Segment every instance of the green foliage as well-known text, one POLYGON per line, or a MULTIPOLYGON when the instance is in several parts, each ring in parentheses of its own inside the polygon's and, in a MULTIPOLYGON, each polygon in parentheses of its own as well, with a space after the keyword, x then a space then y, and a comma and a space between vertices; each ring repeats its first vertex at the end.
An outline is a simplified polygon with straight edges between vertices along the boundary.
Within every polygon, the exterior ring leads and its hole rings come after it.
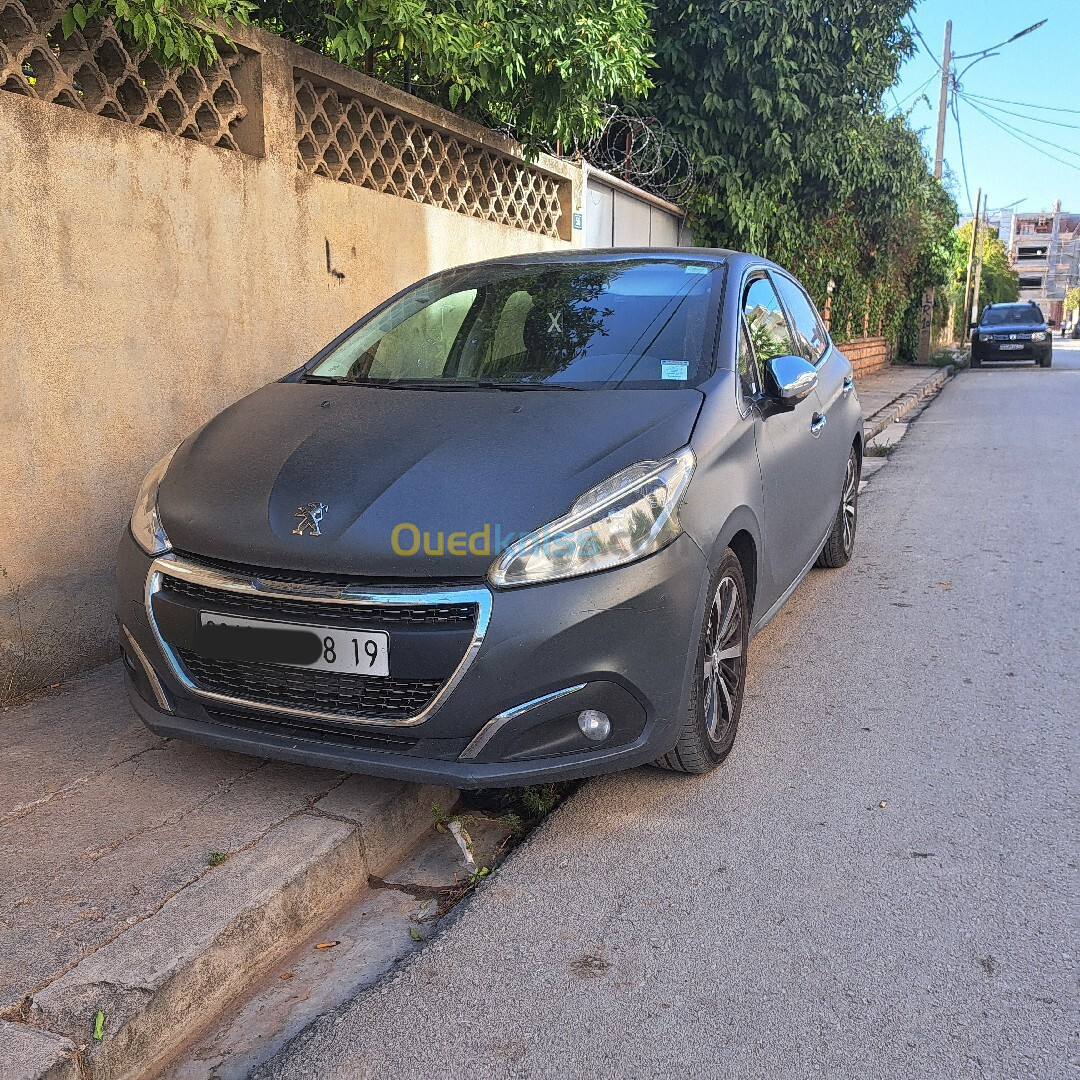
POLYGON ((1075 312, 1080 309, 1080 285, 1067 290, 1064 301, 1064 310, 1067 318, 1071 317, 1071 313, 1075 312))
MULTIPOLYGON (((978 299, 974 306, 973 319, 989 303, 1015 302, 1019 297, 1019 275, 1010 268, 1007 250, 994 229, 983 233, 983 265, 978 299)), ((963 321, 964 293, 969 255, 971 249, 973 225, 970 221, 952 231, 950 242, 947 287, 948 309, 952 315, 952 336, 959 339, 963 321)), ((939 312, 937 321, 944 326, 948 316, 943 312, 939 312)))
POLYGON ((587 0, 532 0, 528 5, 507 0, 263 0, 256 21, 292 40, 325 52, 344 64, 361 68, 483 122, 508 127, 527 148, 535 151, 545 140, 561 139, 568 143, 593 135, 602 126, 606 101, 639 96, 648 91, 649 25, 645 0, 613 0, 598 6, 587 0))
POLYGON ((96 16, 112 16, 123 34, 137 46, 151 48, 163 62, 187 66, 215 59, 221 28, 251 21, 281 35, 485 123, 508 127, 530 152, 551 139, 569 143, 589 137, 602 127, 606 102, 642 96, 651 86, 648 78, 650 31, 645 0, 613 0, 595 8, 589 0, 532 0, 528 5, 505 0, 89 0, 67 8, 61 25, 66 38, 96 16))
POLYGON ((85 27, 90 20, 100 16, 112 16, 121 33, 137 47, 152 50, 163 63, 186 67, 214 60, 218 54, 218 40, 221 28, 247 23, 256 5, 249 0, 162 0, 90 0, 76 3, 65 10, 60 25, 65 39, 85 27))
POLYGON ((842 0, 813 4, 805 0, 725 0, 707 5, 658 0, 655 17, 657 69, 651 107, 667 128, 690 149, 699 182, 690 204, 691 225, 702 242, 755 251, 777 260, 800 276, 822 306, 830 277, 836 282, 831 328, 839 339, 878 329, 911 348, 923 288, 944 279, 956 205, 930 175, 920 142, 903 117, 887 117, 880 102, 911 45, 901 20, 911 7, 910 0, 865 4, 842 0))

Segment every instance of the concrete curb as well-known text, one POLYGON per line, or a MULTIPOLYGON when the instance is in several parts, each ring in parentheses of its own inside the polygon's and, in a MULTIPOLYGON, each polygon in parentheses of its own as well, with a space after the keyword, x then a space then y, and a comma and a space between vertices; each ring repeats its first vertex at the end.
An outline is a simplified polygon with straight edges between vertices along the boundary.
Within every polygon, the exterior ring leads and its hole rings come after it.
POLYGON ((954 366, 950 364, 930 375, 913 389, 904 393, 864 421, 864 440, 868 442, 892 423, 897 422, 913 410, 920 402, 936 394, 941 388, 956 372, 954 366))
POLYGON ((104 945, 33 996, 26 1015, 29 1024, 0 1023, 0 1080, 67 1080, 68 1076, 107 1080, 154 1075, 155 1066, 196 1030, 210 1022, 231 999, 367 887, 369 877, 382 873, 433 825, 433 804, 449 811, 458 795, 450 789, 351 777, 312 807, 277 824, 252 845, 174 895, 150 916, 104 945), (104 1013, 103 1039, 92 1037, 97 1013, 104 1013))

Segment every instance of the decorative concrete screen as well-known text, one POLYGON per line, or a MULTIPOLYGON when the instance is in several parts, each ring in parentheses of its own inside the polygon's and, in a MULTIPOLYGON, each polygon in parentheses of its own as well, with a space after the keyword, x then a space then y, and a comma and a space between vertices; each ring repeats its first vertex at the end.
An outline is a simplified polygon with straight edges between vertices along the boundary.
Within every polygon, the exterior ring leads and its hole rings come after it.
POLYGON ((144 51, 136 51, 124 42, 108 20, 94 19, 82 30, 65 39, 59 25, 64 6, 48 0, 0 0, 0 89, 187 138, 209 145, 238 149, 233 130, 248 113, 234 79, 235 68, 243 63, 243 53, 233 50, 211 65, 180 72, 163 68, 144 51))
POLYGON ((297 70, 295 78, 295 103, 298 167, 304 171, 559 239, 560 185, 567 182, 456 133, 451 134, 380 102, 369 101, 297 70))

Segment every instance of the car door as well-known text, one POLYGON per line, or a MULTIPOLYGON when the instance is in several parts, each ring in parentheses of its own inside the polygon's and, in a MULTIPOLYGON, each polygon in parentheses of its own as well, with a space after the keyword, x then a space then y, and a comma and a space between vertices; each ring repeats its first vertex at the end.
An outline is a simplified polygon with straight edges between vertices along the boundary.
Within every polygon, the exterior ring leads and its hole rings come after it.
POLYGON ((786 308, 798 343, 807 359, 816 366, 818 377, 816 391, 819 414, 826 420, 818 435, 822 451, 823 486, 825 515, 821 527, 822 537, 830 526, 840 501, 846 466, 851 447, 852 433, 851 415, 853 411, 850 399, 854 390, 853 368, 849 360, 832 344, 817 310, 803 288, 787 274, 773 272, 773 278, 786 308))
MULTIPOLYGON (((816 547, 827 531, 823 525, 822 446, 813 429, 819 418, 819 400, 813 392, 793 407, 781 406, 769 398, 767 367, 769 359, 788 354, 801 355, 785 311, 765 269, 750 272, 743 286, 741 349, 751 351, 765 383, 765 393, 757 398, 759 417, 758 450, 761 473, 764 516, 763 572, 765 591, 759 610, 766 611, 782 596, 814 556, 816 547)), ((740 357, 740 371, 746 361, 740 357)))

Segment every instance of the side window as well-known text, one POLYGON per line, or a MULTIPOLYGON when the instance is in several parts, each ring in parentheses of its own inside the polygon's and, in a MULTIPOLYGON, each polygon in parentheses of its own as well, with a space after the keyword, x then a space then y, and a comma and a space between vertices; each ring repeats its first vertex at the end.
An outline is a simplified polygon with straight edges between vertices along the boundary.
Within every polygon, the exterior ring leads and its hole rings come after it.
POLYGON ((770 360, 778 356, 796 353, 798 348, 794 342, 784 312, 774 288, 767 278, 761 277, 752 281, 744 295, 743 312, 749 337, 759 364, 763 366, 770 360))
POLYGON ((826 334, 821 320, 812 302, 801 287, 783 275, 777 274, 774 279, 795 324, 796 336, 804 354, 812 362, 816 364, 824 354, 828 344, 826 334))
POLYGON ((752 349, 745 319, 740 318, 740 327, 737 364, 741 389, 744 400, 749 400, 755 397, 761 390, 760 378, 752 349))

